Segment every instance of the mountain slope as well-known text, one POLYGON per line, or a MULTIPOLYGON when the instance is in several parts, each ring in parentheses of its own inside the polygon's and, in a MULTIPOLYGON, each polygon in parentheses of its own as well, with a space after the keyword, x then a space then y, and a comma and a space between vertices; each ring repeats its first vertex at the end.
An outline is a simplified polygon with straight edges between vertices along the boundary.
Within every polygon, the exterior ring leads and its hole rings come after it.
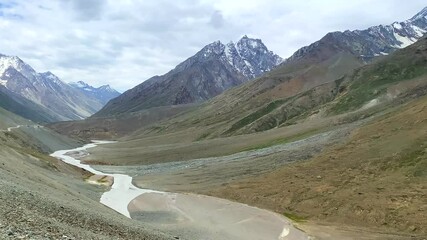
POLYGON ((56 76, 50 72, 38 73, 30 66, 17 57, 11 57, 0 54, 0 84, 15 94, 20 96, 54 113, 54 121, 78 119, 84 118, 89 116, 101 108, 102 104, 96 100, 88 97, 74 88, 63 82, 56 76))
MULTIPOLYGON (((422 38, 416 43, 349 73, 343 77, 315 87, 294 96, 269 102, 258 108, 243 105, 235 106, 229 113, 224 111, 224 94, 202 105, 198 109, 147 129, 143 129, 113 145, 94 149, 85 160, 108 164, 129 165, 128 172, 141 174, 134 181, 145 187, 154 186, 174 190, 212 194, 270 209, 298 220, 320 221, 346 228, 343 224, 368 228, 369 232, 398 234, 387 239, 409 239, 411 234, 416 239, 426 234, 425 215, 426 146, 427 68, 427 38, 422 38), (238 122, 242 123, 241 127, 229 132, 227 136, 221 135, 238 122), (315 143, 316 139, 326 141, 326 149, 315 143), (295 148, 302 149, 298 154, 295 148)), ((354 233, 353 239, 361 238, 354 233)))
MULTIPOLYGON (((245 134, 265 131, 270 129, 292 125, 312 117, 321 119, 328 116, 362 110, 395 102, 400 103, 412 98, 416 98, 426 93, 425 75, 427 74, 427 38, 422 38, 416 43, 406 48, 402 49, 371 64, 360 67, 355 70, 350 69, 347 73, 336 71, 339 75, 331 76, 327 82, 327 74, 323 74, 319 81, 326 81, 317 85, 311 84, 318 78, 320 73, 331 73, 330 62, 325 61, 320 64, 313 64, 308 71, 305 67, 297 73, 293 72, 283 74, 284 67, 279 68, 252 82, 230 90, 188 113, 174 118, 145 131, 140 131, 139 134, 147 134, 162 128, 162 133, 185 131, 189 129, 200 129, 199 133, 202 139, 245 134), (313 71, 312 75, 306 75, 309 71, 313 71), (317 74, 313 69, 318 69, 317 74)), ((135 139, 142 135, 135 135, 135 139)))
POLYGON ((235 44, 231 42, 225 45, 218 41, 210 44, 206 46, 200 51, 163 76, 155 76, 126 92, 117 98, 112 100, 100 111, 95 116, 99 117, 117 114, 127 112, 132 112, 153 107, 203 102, 215 96, 232 87, 237 86, 274 68, 283 60, 268 49, 259 39, 252 39, 245 36, 235 44))
MULTIPOLYGON (((374 48, 369 48, 370 45, 364 45, 359 41, 362 36, 356 38, 338 37, 353 34, 358 34, 362 31, 348 32, 342 33, 330 33, 317 42, 301 49, 275 69, 250 82, 230 90, 208 102, 206 107, 200 109, 194 113, 195 120, 190 122, 199 122, 209 125, 224 126, 222 130, 216 129, 214 134, 225 135, 247 133, 254 131, 261 131, 272 128, 291 122, 289 118, 293 118, 306 111, 308 107, 312 108, 320 104, 333 100, 338 93, 335 87, 341 84, 335 80, 342 79, 345 75, 366 64, 366 58, 360 55, 368 56, 369 52, 357 51, 357 46, 362 45, 372 53, 371 60, 375 56, 374 48), (310 93, 306 92, 318 86, 324 86, 317 88, 319 92, 326 91, 322 95, 316 92, 310 93), (316 98, 318 102, 309 98, 316 98), (330 93, 326 92, 329 87, 330 93)), ((425 9, 411 19, 399 24, 407 26, 399 32, 411 33, 410 29, 425 28, 427 10, 425 9)), ((391 53, 403 46, 396 47, 396 43, 391 40, 387 44, 386 40, 381 42, 390 47, 387 51, 391 53)), ((419 34, 415 36, 416 30, 413 35, 404 35, 413 38, 420 39, 419 34)), ((371 27, 366 32, 382 27, 371 27)), ((422 45, 425 40, 423 39, 418 45, 422 45)), ((183 126, 187 123, 182 121, 183 126)))
POLYGON ((305 57, 316 53, 322 46, 324 44, 334 45, 335 47, 360 57, 366 61, 372 60, 375 57, 383 55, 387 55, 396 50, 406 47, 420 39, 427 31, 427 7, 426 7, 410 19, 402 22, 395 22, 389 25, 384 25, 374 26, 364 30, 360 30, 328 33, 324 38, 308 46, 302 48, 295 52, 290 58, 286 59, 285 64, 305 57))
POLYGON ((62 149, 68 149, 78 147, 81 143, 55 133, 48 129, 30 122, 0 108, 0 197, 1 201, 0 216, 0 239, 122 239, 145 239, 149 240, 164 239, 173 239, 172 236, 163 235, 145 224, 130 220, 99 203, 99 198, 106 188, 89 184, 85 181, 91 174, 50 156, 46 153, 62 149), (7 127, 13 127, 18 125, 22 126, 8 131, 7 127))
POLYGON ((27 99, 21 96, 10 91, 3 86, 0 86, 0 107, 1 107, 22 117, 33 121, 43 123, 57 121, 57 116, 54 112, 27 99))
POLYGON ((103 105, 107 104, 108 101, 120 95, 120 93, 114 89, 113 89, 108 85, 104 85, 97 88, 94 87, 82 81, 80 81, 75 83, 73 82, 68 84, 71 86, 78 89, 79 90, 83 93, 90 98, 92 98, 98 100, 103 105))

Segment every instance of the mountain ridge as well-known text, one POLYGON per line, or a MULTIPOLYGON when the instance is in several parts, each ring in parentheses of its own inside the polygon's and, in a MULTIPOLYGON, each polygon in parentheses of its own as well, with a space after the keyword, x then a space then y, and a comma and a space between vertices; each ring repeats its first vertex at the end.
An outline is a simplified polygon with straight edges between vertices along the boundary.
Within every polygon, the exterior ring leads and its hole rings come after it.
MULTIPOLYGON (((24 98, 40 106, 38 110, 45 109, 41 112, 54 118, 49 118, 50 121, 59 121, 80 119, 88 117, 101 108, 102 104, 97 100, 86 96, 81 92, 73 88, 61 80, 51 72, 38 73, 29 65, 16 56, 9 56, 0 54, 0 85, 8 90, 2 93, 9 94, 11 92, 24 98)), ((8 110, 13 112, 13 108, 8 110)))
POLYGON ((82 92, 88 97, 97 99, 104 105, 110 100, 120 95, 120 93, 116 90, 110 87, 110 85, 103 85, 99 87, 94 87, 82 81, 77 81, 79 82, 73 82, 67 83, 71 86, 75 88, 80 90, 82 92))
POLYGON ((322 38, 320 40, 299 49, 292 55, 284 61, 284 64, 300 59, 307 54, 311 54, 324 42, 330 41, 328 42, 335 44, 340 48, 348 51, 364 60, 365 62, 369 62, 374 58, 383 55, 387 55, 398 49, 404 48, 415 42, 427 33, 427 7, 426 7, 409 19, 401 22, 394 22, 388 25, 376 25, 363 30, 356 30, 337 31, 328 33, 322 38))
POLYGON ((231 42, 227 44, 218 41, 208 44, 195 54, 178 65, 167 73, 161 76, 155 76, 143 82, 137 86, 125 92, 117 98, 113 99, 102 109, 93 116, 97 117, 128 112, 132 112, 153 107, 194 103, 200 103, 212 98, 220 94, 231 87, 237 86, 264 73, 269 71, 274 68, 284 60, 281 57, 268 50, 261 40, 249 38, 245 35, 236 43, 231 42))

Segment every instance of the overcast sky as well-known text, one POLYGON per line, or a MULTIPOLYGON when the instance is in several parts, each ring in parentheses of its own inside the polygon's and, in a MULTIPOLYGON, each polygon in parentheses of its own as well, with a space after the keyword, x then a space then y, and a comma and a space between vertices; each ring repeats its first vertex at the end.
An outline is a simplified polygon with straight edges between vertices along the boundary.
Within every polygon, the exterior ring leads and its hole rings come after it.
POLYGON ((268 48, 283 57, 288 57, 299 48, 318 40, 329 31, 363 29, 373 25, 386 24, 407 19, 427 6, 426 0, 414 0, 406 1, 402 4, 402 0, 304 0, 181 0, 142 0, 138 1, 124 0, 0 0, 0 53, 18 56, 40 72, 51 71, 66 82, 82 80, 94 86, 108 84, 121 91, 127 90, 154 75, 164 74, 209 43, 218 40, 223 42, 236 41, 244 35, 262 39, 268 48))

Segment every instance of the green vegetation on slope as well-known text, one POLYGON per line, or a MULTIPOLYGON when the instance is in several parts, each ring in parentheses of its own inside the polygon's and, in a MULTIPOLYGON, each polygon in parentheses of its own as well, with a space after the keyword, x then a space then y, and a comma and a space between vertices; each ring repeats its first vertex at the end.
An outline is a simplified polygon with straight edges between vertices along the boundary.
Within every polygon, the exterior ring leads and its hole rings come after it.
POLYGON ((227 130, 224 134, 226 135, 231 133, 249 124, 271 112, 280 106, 288 100, 277 100, 267 104, 260 109, 252 113, 233 124, 230 129, 227 130))
POLYGON ((427 236, 427 226, 423 223, 427 222, 427 203, 425 198, 427 191, 425 184, 427 180, 427 114, 425 110, 427 106, 427 96, 420 99, 414 100, 405 105, 395 108, 388 113, 373 119, 368 123, 353 131, 348 140, 328 148, 308 161, 285 165, 272 172, 248 179, 237 179, 215 190, 211 190, 212 195, 231 199, 282 213, 294 220, 294 216, 300 216, 310 221, 318 221, 342 226, 347 225, 381 229, 385 232, 391 233, 396 232, 400 234, 407 233, 413 235, 416 240, 418 236, 427 236))
POLYGON ((330 109, 332 113, 337 114, 360 108, 364 104, 377 97, 386 93, 388 87, 393 84, 402 81, 410 80, 418 77, 427 74, 427 50, 425 47, 425 40, 421 40, 421 42, 413 45, 403 50, 397 52, 393 55, 375 64, 364 67, 355 72, 350 78, 350 84, 347 88, 347 92, 343 96, 339 98, 338 102, 330 109))
POLYGON ((36 104, 28 100, 21 97, 16 97, 16 100, 7 94, 2 91, 4 90, 0 85, 0 107, 1 107, 22 117, 37 122, 51 122, 59 120, 48 114, 47 110, 43 109, 44 108, 36 104))

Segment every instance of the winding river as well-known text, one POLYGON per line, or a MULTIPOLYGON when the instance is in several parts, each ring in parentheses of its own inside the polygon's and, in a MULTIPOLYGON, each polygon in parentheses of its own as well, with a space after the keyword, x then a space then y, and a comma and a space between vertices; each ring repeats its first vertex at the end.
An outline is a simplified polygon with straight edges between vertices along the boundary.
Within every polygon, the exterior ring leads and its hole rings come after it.
MULTIPOLYGON (((302 240, 310 239, 307 235, 293 226, 289 220, 278 214, 239 203, 233 202, 223 199, 199 195, 187 194, 170 193, 138 188, 132 184, 132 177, 122 174, 111 174, 101 172, 73 157, 67 154, 75 152, 83 152, 100 144, 114 143, 110 141, 93 141, 93 143, 73 149, 56 151, 50 155, 67 163, 86 170, 93 174, 100 175, 110 176, 114 178, 114 182, 110 190, 104 193, 101 197, 100 202, 110 208, 131 219, 128 206, 139 207, 140 213, 149 213, 153 211, 163 212, 165 211, 171 214, 179 215, 175 224, 178 227, 176 232, 180 233, 183 225, 185 229, 202 229, 202 233, 196 236, 192 235, 189 239, 200 239, 201 235, 204 239, 218 239, 218 235, 223 239, 257 239, 302 240), (212 238, 205 238, 205 234, 212 238)), ((167 229, 174 228, 169 223, 167 229)))
POLYGON ((55 157, 67 163, 86 170, 92 173, 97 175, 101 175, 110 176, 114 178, 114 182, 109 191, 104 193, 101 197, 100 202, 127 217, 130 218, 128 207, 129 202, 138 196, 142 194, 147 193, 158 192, 158 191, 142 189, 135 187, 132 183, 132 177, 122 174, 110 174, 101 172, 96 170, 89 165, 81 163, 81 161, 66 154, 73 152, 80 152, 95 147, 100 144, 114 143, 110 141, 93 141, 93 143, 78 148, 67 150, 60 150, 55 152, 50 155, 53 157, 55 157))

